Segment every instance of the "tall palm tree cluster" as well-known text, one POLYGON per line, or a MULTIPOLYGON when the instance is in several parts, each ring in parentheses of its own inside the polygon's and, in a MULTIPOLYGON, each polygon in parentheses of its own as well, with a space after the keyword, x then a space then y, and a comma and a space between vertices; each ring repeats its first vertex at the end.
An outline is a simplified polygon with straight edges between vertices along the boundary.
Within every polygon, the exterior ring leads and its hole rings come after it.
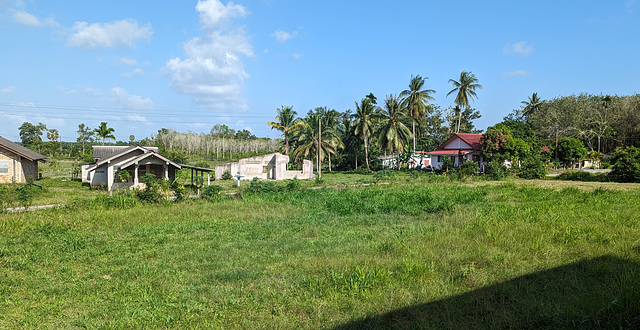
POLYGON ((277 110, 277 115, 273 121, 267 124, 283 133, 284 152, 298 160, 312 158, 319 170, 324 161, 330 172, 335 165, 343 169, 358 168, 358 164, 363 164, 369 169, 371 155, 387 154, 397 157, 406 152, 416 152, 418 144, 436 146, 446 138, 454 125, 456 133, 460 131, 462 117, 471 112, 470 104, 477 97, 476 90, 482 88, 474 74, 463 71, 458 80, 450 80, 454 88, 446 95, 456 94, 453 111, 457 111, 457 124, 444 125, 443 115, 438 106, 433 105, 435 90, 425 88, 426 78, 419 75, 411 76, 408 88, 397 95, 391 94, 385 97, 381 107, 372 93, 355 103, 355 112, 348 110, 343 113, 324 107, 309 110, 305 117, 298 117, 292 106, 283 106, 277 110))

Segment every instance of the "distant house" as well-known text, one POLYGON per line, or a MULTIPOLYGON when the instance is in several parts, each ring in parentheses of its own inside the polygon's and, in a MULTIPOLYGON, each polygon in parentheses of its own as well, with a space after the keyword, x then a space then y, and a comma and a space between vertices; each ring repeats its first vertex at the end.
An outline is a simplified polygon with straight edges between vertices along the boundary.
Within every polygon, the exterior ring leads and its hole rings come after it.
POLYGON ((462 133, 457 133, 452 136, 435 150, 424 154, 431 157, 430 165, 437 169, 441 168, 445 157, 450 158, 453 162, 453 166, 457 167, 466 161, 473 161, 481 163, 483 162, 481 151, 481 140, 482 134, 462 133))
MULTIPOLYGON (((431 164, 431 160, 427 153, 423 151, 415 151, 409 159, 407 165, 409 169, 420 169, 427 168, 431 164)), ((374 162, 382 167, 387 168, 393 168, 397 167, 397 157, 392 155, 383 155, 375 158, 374 162)))
POLYGON ((265 155, 241 159, 237 162, 218 165, 215 168, 215 180, 221 180, 223 174, 227 171, 232 175, 240 174, 242 180, 251 180, 254 178, 276 180, 291 179, 295 178, 300 179, 314 179, 313 164, 310 160, 303 160, 303 167, 302 171, 296 171, 288 170, 289 156, 278 153, 274 153, 265 155))
POLYGON ((28 178, 37 179, 38 177, 38 162, 47 162, 48 160, 45 156, 4 138, 0 137, 0 183, 21 183, 26 182, 28 178))
POLYGON ((182 168, 184 165, 176 163, 160 155, 156 147, 128 146, 93 146, 93 154, 97 163, 81 165, 82 181, 89 183, 93 186, 102 185, 106 185, 109 190, 132 186, 137 187, 140 183, 140 177, 147 173, 153 174, 158 178, 163 178, 168 180, 175 179, 175 171, 182 168), (125 182, 118 180, 116 174, 120 171, 128 171, 130 178, 125 182))

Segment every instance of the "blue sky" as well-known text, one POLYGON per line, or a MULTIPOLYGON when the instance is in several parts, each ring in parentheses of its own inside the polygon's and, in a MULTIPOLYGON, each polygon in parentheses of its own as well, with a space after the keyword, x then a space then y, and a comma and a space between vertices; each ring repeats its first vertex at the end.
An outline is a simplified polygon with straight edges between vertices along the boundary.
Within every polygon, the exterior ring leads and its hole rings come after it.
POLYGON ((461 71, 472 71, 484 87, 473 105, 483 116, 475 125, 483 129, 498 122, 536 91, 542 99, 581 93, 630 95, 640 92, 640 4, 636 0, 604 1, 311 1, 255 0, 249 1, 84 1, 0 0, 0 135, 18 142, 21 122, 42 123, 59 130, 64 141, 75 141, 78 123, 95 128, 102 120, 115 129, 116 139, 126 141, 132 133, 138 139, 150 136, 162 128, 207 133, 215 123, 226 124, 235 129, 248 129, 258 136, 279 137, 267 125, 281 105, 292 105, 301 117, 310 109, 323 106, 341 111, 354 108, 354 103, 372 91, 381 101, 387 94, 397 94, 407 88, 411 75, 428 77, 425 87, 436 90, 435 103, 444 108, 452 105, 454 96, 445 96, 452 88, 448 80, 459 77, 461 71))

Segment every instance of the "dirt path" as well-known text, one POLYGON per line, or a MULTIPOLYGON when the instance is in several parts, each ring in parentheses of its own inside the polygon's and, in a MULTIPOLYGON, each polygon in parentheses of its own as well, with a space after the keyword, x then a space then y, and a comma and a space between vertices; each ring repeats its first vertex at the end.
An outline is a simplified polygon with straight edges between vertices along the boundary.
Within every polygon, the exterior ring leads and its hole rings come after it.
POLYGON ((35 206, 23 207, 7 208, 6 211, 9 212, 18 212, 31 211, 47 209, 58 207, 62 207, 65 205, 63 204, 54 204, 50 205, 39 205, 35 206))

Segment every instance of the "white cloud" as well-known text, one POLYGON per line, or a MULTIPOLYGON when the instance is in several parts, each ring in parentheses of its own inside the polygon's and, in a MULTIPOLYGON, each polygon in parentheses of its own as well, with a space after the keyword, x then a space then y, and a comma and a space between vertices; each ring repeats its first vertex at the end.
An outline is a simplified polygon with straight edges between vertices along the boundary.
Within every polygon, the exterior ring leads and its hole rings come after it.
POLYGON ((523 70, 519 70, 510 72, 505 72, 501 75, 504 77, 524 76, 530 75, 531 73, 527 71, 523 70))
POLYGON ((194 102, 200 105, 216 109, 231 110, 243 110, 247 108, 247 102, 243 95, 244 80, 250 76, 245 72, 241 58, 242 54, 248 57, 253 56, 253 48, 249 39, 241 26, 234 25, 231 19, 244 16, 248 13, 244 7, 230 2, 225 6, 217 0, 199 1, 196 9, 200 14, 200 22, 204 29, 202 36, 190 39, 184 45, 185 59, 177 57, 167 61, 165 69, 172 74, 171 86, 176 92, 191 95, 194 102))
POLYGON ((292 55, 294 59, 299 60, 301 57, 302 59, 303 54, 301 53, 296 53, 298 52, 292 54, 292 55))
POLYGON ((13 16, 14 20, 20 24, 28 26, 41 26, 42 23, 40 21, 37 17, 29 13, 22 11, 16 11, 13 16))
POLYGON ((125 58, 121 58, 120 61, 120 63, 128 65, 136 65, 138 64, 137 60, 133 59, 125 58))
POLYGON ((144 116, 137 114, 133 115, 127 115, 126 118, 128 121, 139 122, 148 122, 148 120, 144 116))
POLYGON ((77 22, 72 26, 73 34, 68 40, 67 44, 69 47, 94 49, 97 48, 110 48, 114 47, 127 48, 134 48, 137 40, 149 40, 154 31, 150 24, 139 26, 136 20, 127 19, 108 23, 96 23, 90 24, 86 22, 77 22))
POLYGON ((15 86, 7 86, 7 87, 0 89, 0 93, 5 94, 12 94, 14 93, 16 89, 15 86))
POLYGON ((271 36, 276 38, 278 42, 283 43, 289 40, 294 39, 298 37, 298 33, 299 32, 295 31, 291 33, 278 29, 280 30, 275 31, 271 36))
POLYGON ((237 5, 232 2, 228 2, 226 6, 218 0, 208 0, 206 1, 198 1, 196 8, 200 15, 200 23, 205 28, 212 28, 226 24, 234 18, 242 17, 246 16, 248 12, 245 7, 241 5, 237 5))
POLYGON ((523 56, 527 56, 533 53, 534 49, 535 48, 531 45, 530 45, 523 41, 515 43, 506 45, 503 48, 503 53, 506 54, 514 54, 523 56))
POLYGON ((153 103, 150 98, 143 99, 142 97, 135 95, 131 94, 124 89, 119 87, 113 87, 110 91, 111 102, 115 105, 119 107, 130 109, 136 109, 141 110, 146 109, 150 109, 153 107, 153 103))
POLYGON ((40 19, 34 15, 29 13, 25 11, 16 11, 13 15, 14 20, 18 23, 22 25, 35 27, 48 26, 54 27, 58 25, 55 20, 51 18, 47 18, 43 20, 40 19))
POLYGON ((144 74, 143 70, 139 69, 141 68, 137 68, 129 72, 122 73, 121 76, 125 78, 134 78, 144 74))

